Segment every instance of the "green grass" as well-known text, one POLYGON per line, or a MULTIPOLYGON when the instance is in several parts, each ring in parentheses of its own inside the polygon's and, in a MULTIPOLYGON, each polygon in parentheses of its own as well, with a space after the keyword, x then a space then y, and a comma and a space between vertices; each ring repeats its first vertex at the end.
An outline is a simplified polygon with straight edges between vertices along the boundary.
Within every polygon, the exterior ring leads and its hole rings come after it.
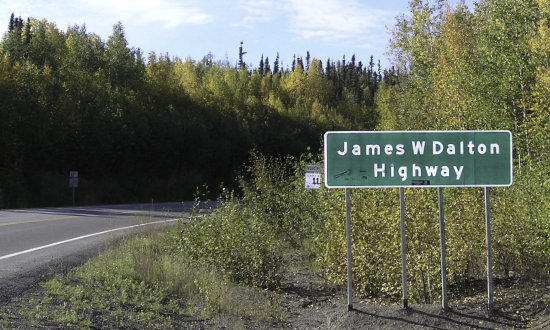
POLYGON ((58 275, 53 279, 43 283, 44 294, 28 301, 20 311, 20 315, 27 320, 31 326, 44 325, 58 327, 85 328, 90 327, 114 327, 159 328, 191 326, 225 315, 233 315, 238 319, 243 317, 254 322, 276 322, 283 319, 277 295, 269 291, 243 287, 227 282, 222 274, 208 266, 186 262, 176 248, 175 237, 173 229, 147 233, 125 240, 118 246, 107 251, 66 275, 58 275))

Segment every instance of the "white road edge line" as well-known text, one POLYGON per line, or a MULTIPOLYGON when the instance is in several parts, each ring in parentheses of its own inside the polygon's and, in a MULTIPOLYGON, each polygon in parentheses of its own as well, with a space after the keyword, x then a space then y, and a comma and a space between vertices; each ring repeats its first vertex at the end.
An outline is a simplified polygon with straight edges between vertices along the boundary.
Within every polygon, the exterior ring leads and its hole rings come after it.
POLYGON ((123 227, 104 231, 90 234, 62 241, 57 242, 42 246, 6 255, 0 257, 0 260, 2 260, 21 255, 52 247, 63 244, 79 240, 104 234, 112 232, 134 228, 144 226, 172 222, 183 220, 180 218, 173 218, 175 219, 170 219, 142 224, 123 227))

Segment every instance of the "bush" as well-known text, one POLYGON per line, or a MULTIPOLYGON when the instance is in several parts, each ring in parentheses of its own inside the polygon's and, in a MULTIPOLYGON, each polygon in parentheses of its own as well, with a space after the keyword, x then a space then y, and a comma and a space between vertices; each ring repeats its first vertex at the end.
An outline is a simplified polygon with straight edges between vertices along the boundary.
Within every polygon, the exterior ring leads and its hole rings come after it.
POLYGON ((279 286, 282 257, 285 250, 299 247, 316 236, 317 232, 323 228, 323 207, 315 207, 320 203, 319 195, 305 190, 303 181, 305 164, 313 161, 313 155, 305 155, 298 160, 292 157, 269 159, 257 153, 252 153, 250 165, 245 168, 245 174, 239 178, 239 185, 242 195, 239 199, 234 192, 225 191, 219 199, 217 208, 209 214, 194 214, 189 224, 184 224, 181 228, 180 247, 185 257, 206 264, 210 264, 225 273, 229 280, 260 287, 275 288, 279 286))
POLYGON ((279 268, 281 261, 280 253, 273 234, 266 225, 252 209, 241 207, 231 194, 227 199, 220 203, 216 211, 203 216, 196 214, 191 217, 190 223, 182 225, 179 245, 184 257, 200 264, 210 265, 226 274, 228 280, 249 285, 272 288, 278 287, 279 279, 279 268))

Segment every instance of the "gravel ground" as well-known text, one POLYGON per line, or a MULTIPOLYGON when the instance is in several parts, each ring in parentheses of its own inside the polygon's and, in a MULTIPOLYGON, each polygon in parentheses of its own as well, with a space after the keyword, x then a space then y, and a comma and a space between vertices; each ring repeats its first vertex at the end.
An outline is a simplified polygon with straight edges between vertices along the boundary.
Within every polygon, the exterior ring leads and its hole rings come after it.
POLYGON ((530 281, 501 283, 497 284, 495 290, 494 311, 490 316, 487 310, 487 300, 484 290, 478 290, 473 295, 450 301, 448 312, 443 310, 441 304, 415 305, 404 308, 402 304, 381 303, 366 299, 356 298, 353 303, 353 310, 347 311, 347 294, 345 288, 327 285, 323 279, 310 273, 293 274, 293 284, 283 291, 282 303, 286 311, 286 327, 297 329, 504 329, 527 328, 545 329, 550 327, 550 284, 541 282, 530 281))

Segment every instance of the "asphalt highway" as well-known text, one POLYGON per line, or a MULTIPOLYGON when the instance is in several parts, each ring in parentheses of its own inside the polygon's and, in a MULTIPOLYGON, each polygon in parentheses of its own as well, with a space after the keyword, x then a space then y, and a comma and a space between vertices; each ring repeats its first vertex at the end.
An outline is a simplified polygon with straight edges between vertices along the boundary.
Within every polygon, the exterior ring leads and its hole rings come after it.
POLYGON ((118 205, 82 207, 0 210, 0 303, 8 301, 11 297, 22 293, 55 272, 64 271, 74 265, 80 264, 99 253, 115 241, 126 235, 136 233, 141 230, 174 224, 181 220, 186 221, 193 203, 179 203, 118 205))

